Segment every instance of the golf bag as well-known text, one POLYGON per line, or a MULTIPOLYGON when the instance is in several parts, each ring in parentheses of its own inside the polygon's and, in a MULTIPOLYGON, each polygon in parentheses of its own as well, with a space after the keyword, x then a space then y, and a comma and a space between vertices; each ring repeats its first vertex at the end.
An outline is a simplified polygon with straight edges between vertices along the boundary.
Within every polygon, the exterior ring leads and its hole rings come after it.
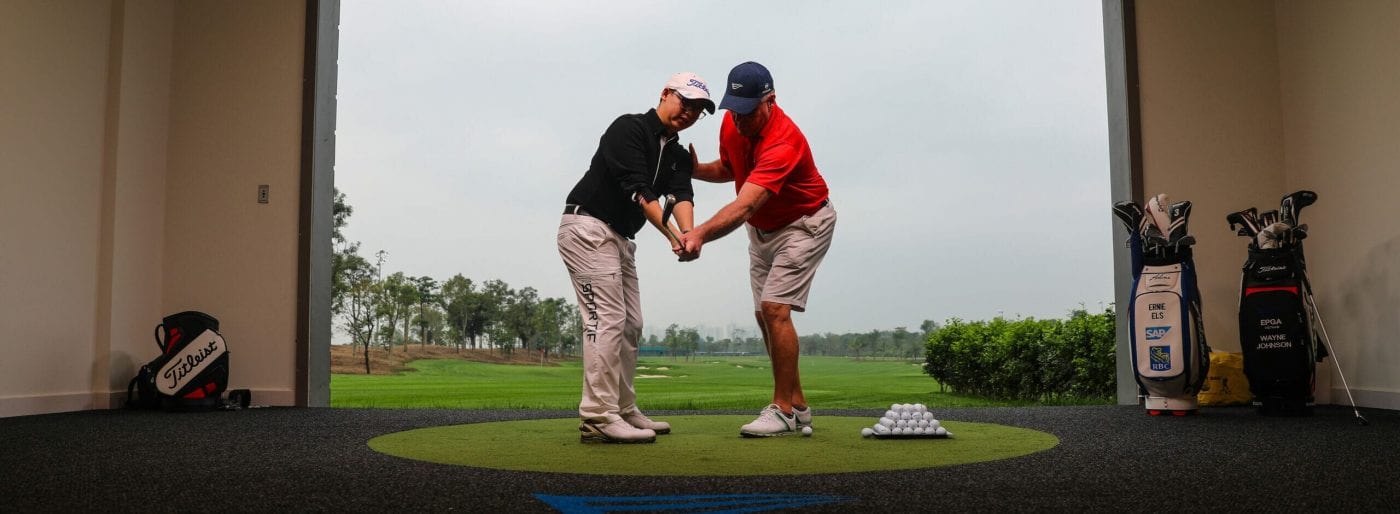
POLYGON ((1172 204, 1168 213, 1166 194, 1150 199, 1147 211, 1133 202, 1120 202, 1114 205, 1114 212, 1128 228, 1132 256, 1133 290, 1128 305, 1132 363, 1147 412, 1155 416, 1167 411, 1182 416, 1199 408, 1196 398, 1208 374, 1210 349, 1206 342, 1201 315, 1201 302, 1191 248, 1195 241, 1186 231, 1191 202, 1172 204))
POLYGON ((1315 366, 1327 353, 1317 346, 1304 296, 1302 247, 1298 244, 1284 248, 1262 249, 1251 246, 1243 270, 1239 307, 1239 328, 1244 361, 1244 371, 1249 383, 1254 405, 1264 414, 1309 415, 1314 402, 1315 366))
MULTIPOLYGON (((142 367, 128 385, 128 408, 163 408, 167 410, 207 409, 223 406, 221 396, 227 388, 229 369, 229 354, 226 342, 218 332, 219 321, 206 313, 187 311, 167 316, 155 329, 156 342, 162 354, 142 367)), ((246 408, 248 401, 248 391, 241 390, 231 395, 230 401, 246 408)))

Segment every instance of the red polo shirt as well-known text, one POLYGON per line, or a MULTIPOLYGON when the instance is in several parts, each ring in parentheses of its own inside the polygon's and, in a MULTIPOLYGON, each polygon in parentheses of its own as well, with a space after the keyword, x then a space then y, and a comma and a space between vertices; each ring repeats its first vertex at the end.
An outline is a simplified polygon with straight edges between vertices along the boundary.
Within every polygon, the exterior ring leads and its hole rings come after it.
POLYGON ((736 194, 746 182, 768 189, 773 195, 749 218, 748 223, 763 231, 773 231, 789 224, 803 216, 814 213, 828 197, 828 188, 814 163, 811 151, 805 137, 788 116, 775 104, 772 108, 770 118, 758 137, 751 139, 740 134, 730 115, 723 116, 720 137, 720 152, 722 163, 734 173, 736 194))

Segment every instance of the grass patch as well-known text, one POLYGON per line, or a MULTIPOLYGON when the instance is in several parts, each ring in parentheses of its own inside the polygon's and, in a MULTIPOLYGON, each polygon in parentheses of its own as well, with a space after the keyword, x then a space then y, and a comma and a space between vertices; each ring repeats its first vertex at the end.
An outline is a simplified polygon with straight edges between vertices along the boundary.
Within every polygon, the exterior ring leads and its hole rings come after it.
MULTIPOLYGON (((333 374, 331 380, 331 403, 333 407, 369 408, 547 409, 570 410, 578 408, 582 373, 580 361, 572 360, 549 366, 506 365, 467 361, 434 359, 408 362, 410 371, 395 375, 367 375, 333 374)), ((893 403, 917 403, 945 407, 1003 406, 1027 405, 1031 402, 997 401, 939 391, 938 383, 922 372, 921 362, 803 356, 799 365, 804 392, 815 409, 884 408, 893 403)), ((635 379, 640 406, 647 410, 759 409, 771 400, 772 377, 766 356, 682 359, 640 358, 637 374, 652 377, 635 379)))
POLYGON ((738 436, 738 426, 751 420, 751 416, 718 416, 695 415, 666 417, 676 432, 658 437, 656 443, 627 445, 579 444, 576 418, 484 423, 424 428, 380 436, 367 442, 373 450, 400 457, 444 464, 514 470, 603 475, 690 476, 791 475, 927 468, 1011 458, 1049 449, 1058 444, 1058 437, 1044 432, 1002 425, 951 421, 943 422, 955 436, 945 439, 882 440, 861 437, 859 430, 874 423, 874 418, 819 416, 814 419, 815 434, 811 437, 791 436, 747 440, 738 436))

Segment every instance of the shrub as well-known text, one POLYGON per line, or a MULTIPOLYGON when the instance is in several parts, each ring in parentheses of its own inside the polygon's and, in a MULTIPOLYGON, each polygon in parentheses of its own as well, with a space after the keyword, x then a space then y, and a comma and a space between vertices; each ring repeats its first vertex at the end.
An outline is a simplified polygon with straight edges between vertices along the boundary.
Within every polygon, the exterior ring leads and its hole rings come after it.
POLYGON ((998 399, 1035 401, 1113 397, 1116 388, 1114 312, 1111 308, 1100 314, 1090 314, 1084 310, 1071 311, 1068 319, 1037 320, 1032 318, 1010 321, 999 317, 989 321, 967 322, 954 317, 929 334, 925 343, 926 355, 925 372, 955 392, 998 399))

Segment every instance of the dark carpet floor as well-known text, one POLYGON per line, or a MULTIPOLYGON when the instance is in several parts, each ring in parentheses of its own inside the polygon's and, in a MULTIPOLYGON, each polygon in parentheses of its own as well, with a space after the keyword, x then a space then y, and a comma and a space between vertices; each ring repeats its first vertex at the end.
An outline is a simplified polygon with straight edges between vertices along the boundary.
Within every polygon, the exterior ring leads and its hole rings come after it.
MULTIPOLYGON (((805 512, 1066 511, 1393 512, 1400 510, 1400 411, 1363 410, 1371 425, 1356 425, 1350 408, 1322 407, 1307 418, 1265 418, 1246 408, 1206 409, 1198 416, 1153 419, 1136 406, 937 409, 940 419, 1006 424, 1054 433, 1062 442, 1050 450, 1015 459, 924 470, 771 477, 635 477, 501 471, 423 463, 380 454, 367 448, 369 438, 406 429, 487 421, 572 416, 572 412, 312 409, 272 408, 231 412, 185 413, 94 411, 0 419, 0 512, 303 512, 307 511, 368 512, 464 511, 475 512, 553 511, 535 494, 587 496, 766 494, 839 496, 845 500, 800 508, 805 512)), ((882 410, 829 411, 821 414, 878 417, 882 410)))

